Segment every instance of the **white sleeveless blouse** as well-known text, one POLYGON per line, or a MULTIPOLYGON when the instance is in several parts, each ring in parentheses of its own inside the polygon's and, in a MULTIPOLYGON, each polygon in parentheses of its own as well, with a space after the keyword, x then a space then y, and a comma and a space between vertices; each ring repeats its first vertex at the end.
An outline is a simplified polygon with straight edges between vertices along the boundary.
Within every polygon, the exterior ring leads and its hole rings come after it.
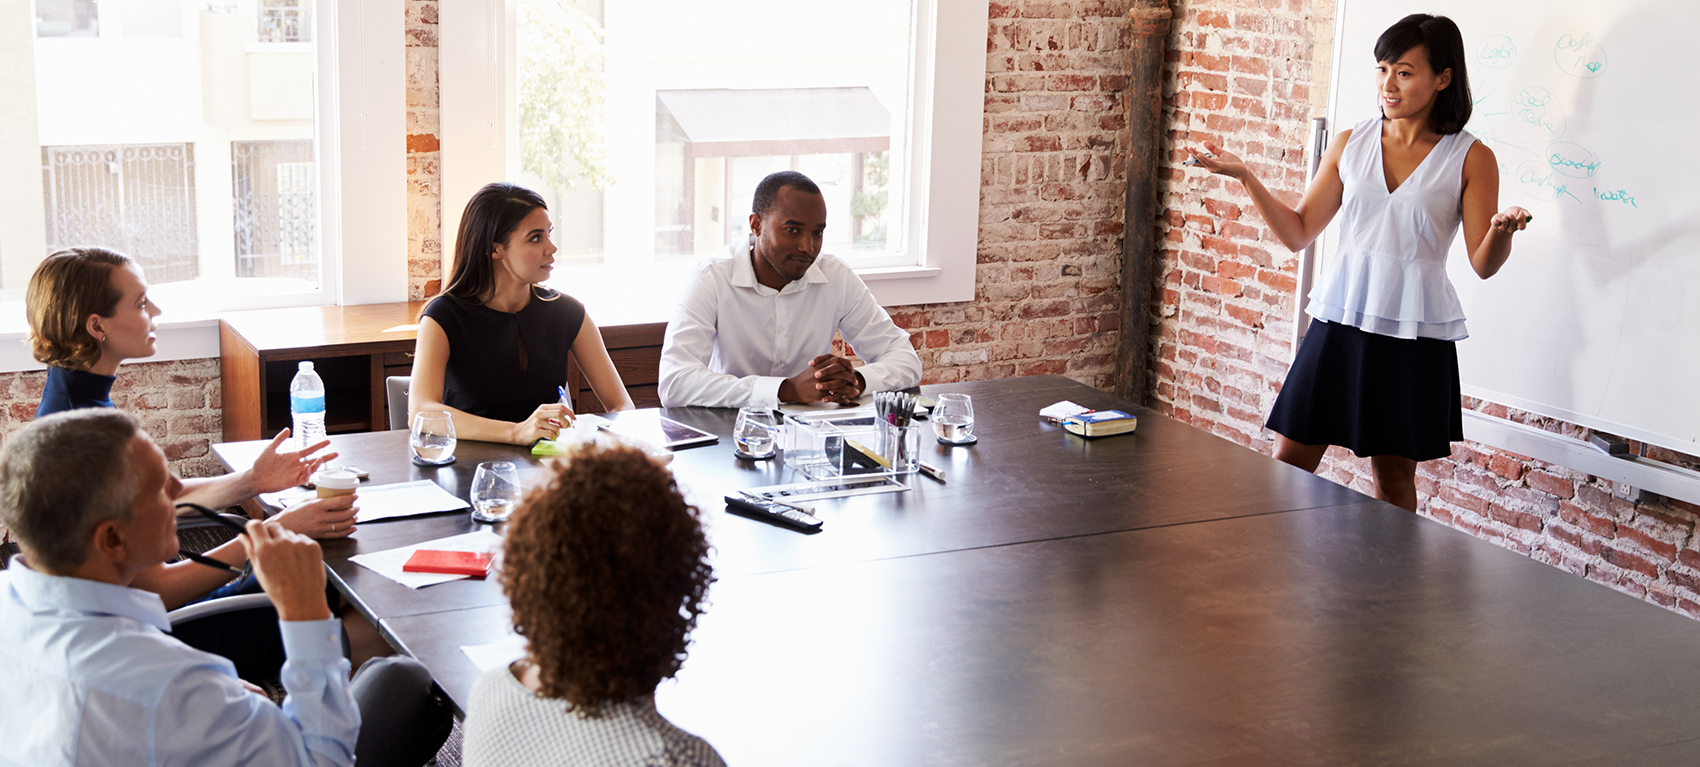
POLYGON ((1461 196, 1463 163, 1476 138, 1465 131, 1443 137, 1405 181, 1389 194, 1382 165, 1381 119, 1375 118, 1356 125, 1344 148, 1339 170, 1343 191, 1337 254, 1309 295, 1308 313, 1315 318, 1353 326, 1370 333, 1408 339, 1431 338, 1456 341, 1467 337, 1462 307, 1445 271, 1445 259, 1461 224, 1461 196))

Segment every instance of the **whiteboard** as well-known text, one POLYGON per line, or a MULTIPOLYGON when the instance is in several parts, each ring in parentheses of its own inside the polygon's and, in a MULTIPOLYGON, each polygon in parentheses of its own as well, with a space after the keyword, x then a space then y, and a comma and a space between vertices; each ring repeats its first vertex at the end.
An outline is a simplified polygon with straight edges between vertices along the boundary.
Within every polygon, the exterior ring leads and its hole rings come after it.
MULTIPOLYGON (((1691 454, 1700 452, 1700 191, 1700 89, 1692 78, 1692 32, 1700 26, 1700 1, 1672 0, 1650 2, 1426 0, 1341 0, 1337 9, 1329 124, 1334 134, 1378 115, 1373 44, 1382 31, 1412 10, 1452 17, 1463 33, 1475 109, 1467 129, 1493 149, 1500 167, 1500 207, 1522 205, 1534 215, 1530 229, 1517 235, 1511 257, 1499 274, 1484 282, 1469 267, 1461 232, 1447 265, 1465 310, 1470 338, 1457 344, 1464 393, 1691 454)), ((1339 238, 1329 233, 1321 249, 1330 260, 1339 238)))

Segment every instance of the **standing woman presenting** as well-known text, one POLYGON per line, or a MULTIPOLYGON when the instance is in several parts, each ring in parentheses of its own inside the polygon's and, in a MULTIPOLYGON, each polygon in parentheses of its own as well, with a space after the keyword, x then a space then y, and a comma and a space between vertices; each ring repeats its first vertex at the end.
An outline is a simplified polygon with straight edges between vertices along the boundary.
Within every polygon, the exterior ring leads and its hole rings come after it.
POLYGON ((574 419, 572 409, 557 396, 566 382, 568 351, 572 352, 602 403, 609 412, 634 408, 596 326, 578 300, 540 285, 552 272, 556 248, 551 242, 552 223, 544 200, 533 191, 510 183, 488 183, 471 198, 461 219, 456 245, 454 271, 447 288, 427 305, 420 320, 409 392, 409 416, 432 409, 450 412, 458 438, 525 445, 553 437, 574 419))
POLYGON ((1374 45, 1382 115, 1344 131, 1332 141, 1303 200, 1293 209, 1276 199, 1239 158, 1208 142, 1205 154, 1189 148, 1196 164, 1240 181, 1281 243, 1295 252, 1311 244, 1337 214, 1342 214, 1338 254, 1308 298, 1312 322, 1269 418, 1268 427, 1278 433, 1275 458, 1313 472, 1331 444, 1371 458, 1377 498, 1416 511, 1415 464, 1450 455, 1450 442, 1463 440, 1456 342, 1467 336, 1462 308, 1445 272, 1445 257, 1461 225, 1473 270, 1483 279, 1493 276, 1509 257, 1514 233, 1523 229, 1532 217, 1516 205, 1497 213, 1499 176, 1493 152, 1464 129, 1472 110, 1461 33, 1449 18, 1413 13, 1386 30, 1374 45))

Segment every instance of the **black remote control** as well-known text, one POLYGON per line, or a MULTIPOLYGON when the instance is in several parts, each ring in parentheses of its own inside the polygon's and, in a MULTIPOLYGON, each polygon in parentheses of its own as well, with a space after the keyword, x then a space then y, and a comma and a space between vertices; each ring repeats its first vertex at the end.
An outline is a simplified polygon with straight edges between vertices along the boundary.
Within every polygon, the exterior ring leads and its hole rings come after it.
POLYGON ((725 500, 729 509, 742 514, 763 519, 804 532, 812 533, 821 530, 823 521, 810 514, 763 498, 728 495, 725 500))

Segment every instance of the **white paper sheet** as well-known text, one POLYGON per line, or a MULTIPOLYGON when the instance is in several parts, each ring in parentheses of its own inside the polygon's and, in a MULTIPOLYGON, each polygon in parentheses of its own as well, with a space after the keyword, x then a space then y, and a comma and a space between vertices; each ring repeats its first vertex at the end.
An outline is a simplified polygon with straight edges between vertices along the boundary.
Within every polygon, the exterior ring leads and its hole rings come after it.
POLYGON ((354 562, 412 589, 468 578, 464 575, 404 572, 402 568, 416 550, 423 549, 451 551, 499 552, 503 544, 503 538, 488 530, 480 530, 475 532, 420 543, 404 547, 357 555, 350 558, 354 562))
MULTIPOLYGON (((386 519, 471 508, 468 503, 443 490, 431 480, 417 480, 409 482, 360 487, 357 491, 359 512, 356 519, 357 524, 386 519)), ((280 509, 315 496, 316 491, 297 487, 262 495, 261 501, 280 509)))
POLYGON ((357 523, 364 523, 383 519, 457 510, 471 508, 468 503, 445 491, 431 480, 418 480, 410 482, 375 486, 359 490, 357 523))
POLYGON ((508 665, 524 657, 528 646, 524 637, 510 633, 500 640, 491 643, 476 645, 465 645, 460 648, 481 672, 508 665))
POLYGON ((1039 414, 1043 417, 1054 421, 1092 411, 1071 401, 1063 400, 1040 410, 1039 414))

